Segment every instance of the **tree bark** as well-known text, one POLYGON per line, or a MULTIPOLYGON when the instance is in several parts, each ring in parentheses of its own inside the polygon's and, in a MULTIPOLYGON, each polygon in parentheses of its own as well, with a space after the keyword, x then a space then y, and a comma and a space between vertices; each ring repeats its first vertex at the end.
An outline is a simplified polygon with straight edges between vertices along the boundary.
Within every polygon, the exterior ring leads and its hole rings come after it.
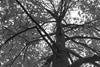
POLYGON ((53 59, 53 65, 51 66, 56 67, 69 67, 68 56, 66 54, 65 49, 64 51, 65 47, 65 43, 64 32, 60 24, 62 22, 59 22, 55 25, 57 26, 56 33, 56 45, 58 49, 57 51, 57 55, 54 54, 53 59))

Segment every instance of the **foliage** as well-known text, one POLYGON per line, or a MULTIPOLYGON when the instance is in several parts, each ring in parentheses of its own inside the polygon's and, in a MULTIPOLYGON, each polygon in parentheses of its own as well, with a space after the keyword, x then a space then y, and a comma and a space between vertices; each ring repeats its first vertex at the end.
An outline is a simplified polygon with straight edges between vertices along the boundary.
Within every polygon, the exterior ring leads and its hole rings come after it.
POLYGON ((66 49, 64 49, 68 57, 70 65, 70 67, 89 67, 88 65, 95 67, 95 66, 99 67, 100 65, 99 60, 100 62, 100 31, 100 19, 100 1, 98 0, 1 0, 0 3, 1 4, 0 7, 0 66, 3 67, 52 67, 51 63, 53 58, 53 54, 57 54, 57 51, 60 46, 59 47, 55 47, 55 46, 57 39, 57 30, 59 26, 60 27, 58 22, 60 22, 62 30, 65 32, 63 32, 64 36, 66 49))

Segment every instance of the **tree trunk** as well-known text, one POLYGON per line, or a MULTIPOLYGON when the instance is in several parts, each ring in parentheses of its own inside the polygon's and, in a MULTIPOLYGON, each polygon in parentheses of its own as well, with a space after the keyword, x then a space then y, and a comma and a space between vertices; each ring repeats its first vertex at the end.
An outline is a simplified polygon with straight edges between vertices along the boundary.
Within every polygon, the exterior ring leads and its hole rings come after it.
POLYGON ((53 63, 52 67, 69 67, 68 56, 67 57, 65 50, 64 52, 65 47, 65 43, 64 32, 60 25, 60 21, 59 23, 57 23, 56 27, 57 25, 56 36, 56 45, 58 49, 57 54, 56 56, 54 53, 53 59, 53 63))
POLYGON ((67 59, 69 59, 64 55, 66 54, 61 54, 60 56, 56 56, 54 55, 52 67, 69 67, 69 63, 67 59))

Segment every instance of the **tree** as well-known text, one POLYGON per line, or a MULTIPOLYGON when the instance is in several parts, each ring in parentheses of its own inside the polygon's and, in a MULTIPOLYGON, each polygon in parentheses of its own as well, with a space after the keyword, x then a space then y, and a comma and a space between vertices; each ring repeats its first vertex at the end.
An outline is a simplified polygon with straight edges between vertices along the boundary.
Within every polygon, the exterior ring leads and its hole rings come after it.
POLYGON ((100 7, 100 1, 98 0, 2 0, 1 2, 0 0, 1 8, 0 13, 1 15, 0 20, 1 18, 0 25, 0 59, 1 67, 78 67, 82 66, 85 67, 90 65, 91 67, 93 66, 100 67, 100 44, 99 46, 100 38, 100 32, 99 34, 100 28, 100 22, 99 24, 100 15, 99 17, 100 11, 99 13, 100 7))

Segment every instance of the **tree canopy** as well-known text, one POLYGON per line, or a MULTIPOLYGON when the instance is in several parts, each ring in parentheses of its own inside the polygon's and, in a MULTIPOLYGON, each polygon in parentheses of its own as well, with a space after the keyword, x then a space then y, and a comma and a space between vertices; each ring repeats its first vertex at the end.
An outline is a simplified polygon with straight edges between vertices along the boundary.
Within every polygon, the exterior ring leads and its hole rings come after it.
POLYGON ((60 64, 63 67, 100 67, 100 1, 98 0, 0 0, 0 67, 59 67, 57 66, 61 67, 60 64))

